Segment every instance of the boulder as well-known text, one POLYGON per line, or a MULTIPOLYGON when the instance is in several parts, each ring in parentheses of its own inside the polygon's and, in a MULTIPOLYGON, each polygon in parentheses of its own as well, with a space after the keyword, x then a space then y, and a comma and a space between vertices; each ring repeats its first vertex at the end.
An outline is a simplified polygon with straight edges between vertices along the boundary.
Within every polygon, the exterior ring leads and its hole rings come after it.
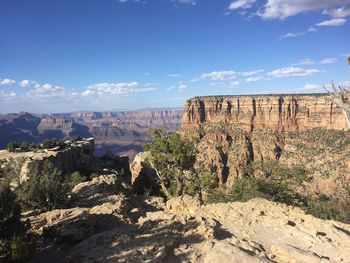
POLYGON ((159 192, 159 188, 158 179, 156 172, 150 165, 148 161, 150 157, 150 152, 142 152, 137 154, 134 159, 130 167, 131 173, 131 181, 134 188, 137 194, 142 194, 146 192, 151 192, 155 193, 159 192))

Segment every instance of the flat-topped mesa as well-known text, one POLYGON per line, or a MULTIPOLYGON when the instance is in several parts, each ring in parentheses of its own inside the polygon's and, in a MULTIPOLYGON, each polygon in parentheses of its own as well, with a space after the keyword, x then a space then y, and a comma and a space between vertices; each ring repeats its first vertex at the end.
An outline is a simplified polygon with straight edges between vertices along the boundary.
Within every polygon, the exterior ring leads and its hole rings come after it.
POLYGON ((298 131, 308 130, 314 128, 320 128, 342 130, 348 129, 347 126, 346 118, 341 108, 336 105, 328 94, 306 94, 294 95, 253 95, 231 96, 219 96, 197 97, 191 99, 186 102, 182 118, 181 128, 185 130, 197 129, 202 124, 208 121, 220 121, 237 126, 247 131, 260 130, 287 131, 298 131))

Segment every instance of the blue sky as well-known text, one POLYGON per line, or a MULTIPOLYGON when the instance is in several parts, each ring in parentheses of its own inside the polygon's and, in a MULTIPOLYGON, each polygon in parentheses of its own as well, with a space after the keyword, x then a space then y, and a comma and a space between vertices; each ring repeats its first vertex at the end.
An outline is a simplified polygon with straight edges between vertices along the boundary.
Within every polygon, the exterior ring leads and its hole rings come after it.
POLYGON ((350 52, 350 0, 154 0, 0 0, 0 113, 24 111, 39 113, 79 111, 106 111, 111 110, 168 107, 182 107, 186 99, 194 96, 240 94, 320 92, 331 80, 344 85, 350 84, 350 71, 345 58, 350 52))

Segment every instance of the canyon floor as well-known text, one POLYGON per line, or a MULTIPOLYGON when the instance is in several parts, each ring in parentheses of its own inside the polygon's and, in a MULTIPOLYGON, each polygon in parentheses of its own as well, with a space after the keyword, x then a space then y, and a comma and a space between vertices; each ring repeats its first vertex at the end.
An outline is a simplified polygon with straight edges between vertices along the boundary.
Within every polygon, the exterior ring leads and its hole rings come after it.
POLYGON ((33 211, 23 214, 23 218, 31 222, 33 231, 40 236, 41 250, 30 262, 192 262, 234 262, 350 262, 350 225, 334 221, 325 221, 306 214, 300 209, 262 199, 253 199, 245 203, 237 202, 233 203, 201 205, 196 199, 188 196, 176 197, 165 202, 159 197, 135 196, 130 185, 115 174, 98 176, 91 181, 78 184, 73 191, 71 208, 55 210, 44 213, 33 211))

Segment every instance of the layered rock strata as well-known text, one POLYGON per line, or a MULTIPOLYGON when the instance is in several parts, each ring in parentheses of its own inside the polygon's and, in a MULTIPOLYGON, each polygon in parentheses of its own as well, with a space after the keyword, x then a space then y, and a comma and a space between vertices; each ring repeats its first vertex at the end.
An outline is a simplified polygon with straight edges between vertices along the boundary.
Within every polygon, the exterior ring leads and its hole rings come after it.
POLYGON ((224 96, 202 97, 196 97, 187 101, 184 109, 181 126, 182 129, 194 129, 199 128, 202 123, 213 121, 221 121, 229 125, 238 126, 246 131, 260 130, 287 131, 301 131, 315 128, 319 128, 343 130, 348 128, 345 116, 341 109, 333 103, 331 97, 325 94, 319 94, 315 95, 292 95, 280 96, 276 95, 242 96, 224 96))
POLYGON ((233 96, 199 97, 188 100, 185 105, 181 127, 181 132, 195 140, 198 151, 196 166, 204 169, 211 173, 216 174, 221 184, 230 185, 237 179, 244 175, 244 168, 252 162, 270 159, 278 161, 289 166, 294 165, 303 165, 314 179, 306 185, 306 192, 321 194, 332 197, 349 199, 348 190, 350 186, 350 137, 344 112, 334 104, 329 96, 324 94, 317 95, 255 96, 233 96))

